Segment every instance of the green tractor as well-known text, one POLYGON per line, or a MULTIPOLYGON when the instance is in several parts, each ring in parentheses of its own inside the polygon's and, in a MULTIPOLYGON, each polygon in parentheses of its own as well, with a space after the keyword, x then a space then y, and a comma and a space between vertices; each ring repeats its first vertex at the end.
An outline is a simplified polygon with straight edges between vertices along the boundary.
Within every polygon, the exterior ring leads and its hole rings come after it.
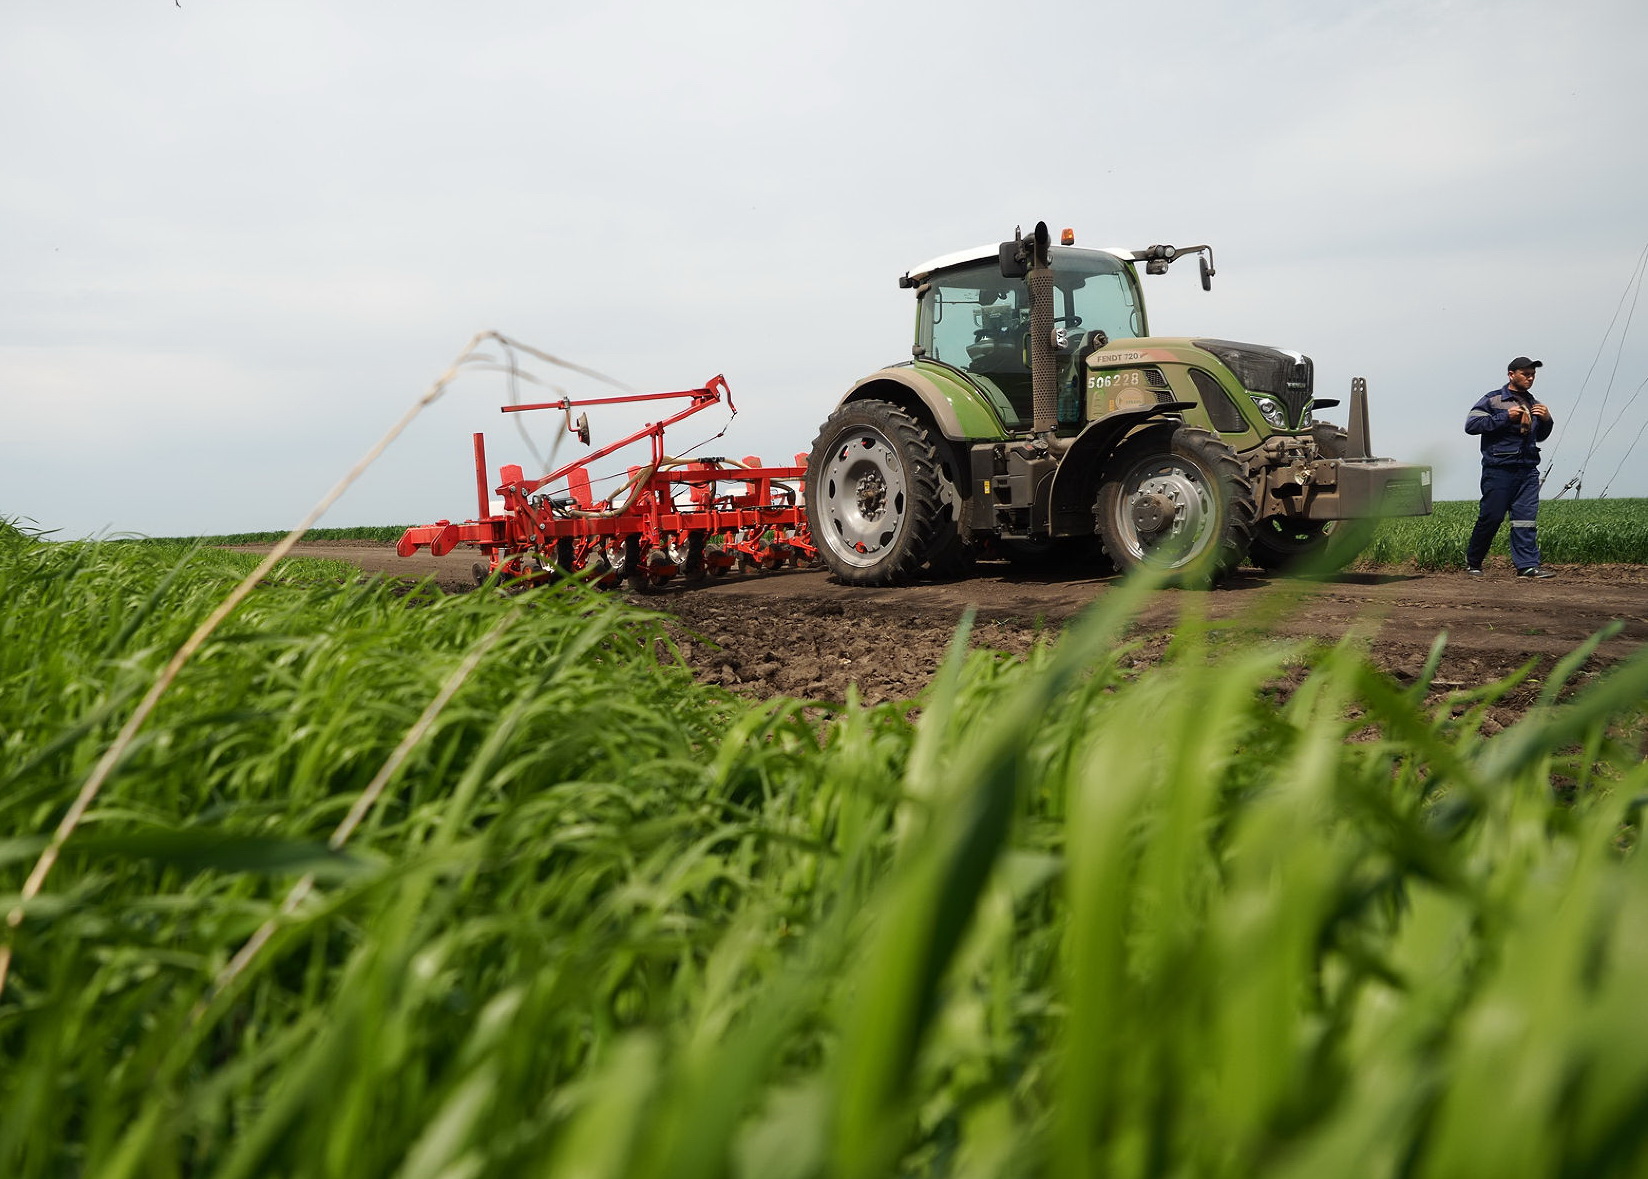
POLYGON ((1312 361, 1299 353, 1227 340, 1150 337, 1137 266, 1160 275, 1177 259, 1197 255, 1205 290, 1214 274, 1210 247, 1156 246, 1129 252, 1074 248, 1071 230, 1054 246, 1043 223, 1029 237, 934 259, 900 278, 918 299, 913 360, 872 373, 850 389, 819 431, 807 467, 806 504, 814 543, 833 574, 847 584, 880 585, 964 573, 979 556, 1031 558, 1097 546, 1116 570, 1150 565, 1180 586, 1210 585, 1246 561, 1270 571, 1330 571, 1356 557, 1378 517, 1428 514, 1431 509, 1431 468, 1370 456, 1364 379, 1353 380, 1348 430, 1316 419, 1314 411, 1340 403, 1314 397, 1312 361))

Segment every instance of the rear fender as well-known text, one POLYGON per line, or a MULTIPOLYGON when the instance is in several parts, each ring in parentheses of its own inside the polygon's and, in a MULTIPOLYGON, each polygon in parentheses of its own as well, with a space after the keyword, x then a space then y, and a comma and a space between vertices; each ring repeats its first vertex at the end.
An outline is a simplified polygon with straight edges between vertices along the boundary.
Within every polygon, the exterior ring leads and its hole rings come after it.
POLYGON ((908 365, 880 370, 858 381, 841 400, 841 404, 870 399, 893 403, 934 428, 944 438, 952 442, 997 440, 1008 436, 1004 424, 978 393, 960 379, 940 381, 908 365))
POLYGON ((878 400, 898 406, 937 435, 934 439, 943 468, 941 500, 949 509, 964 537, 975 528, 972 489, 968 479, 967 441, 994 441, 1007 437, 1002 422, 962 379, 938 381, 908 366, 883 369, 857 382, 842 399, 841 405, 863 400, 878 400))
POLYGON ((1052 535, 1090 535, 1094 528, 1093 508, 1099 482, 1115 451, 1123 442, 1146 429, 1169 430, 1181 424, 1179 419, 1163 415, 1177 414, 1195 406, 1194 402, 1174 401, 1113 412, 1091 423, 1074 440, 1061 458, 1053 479, 1050 497, 1052 535))

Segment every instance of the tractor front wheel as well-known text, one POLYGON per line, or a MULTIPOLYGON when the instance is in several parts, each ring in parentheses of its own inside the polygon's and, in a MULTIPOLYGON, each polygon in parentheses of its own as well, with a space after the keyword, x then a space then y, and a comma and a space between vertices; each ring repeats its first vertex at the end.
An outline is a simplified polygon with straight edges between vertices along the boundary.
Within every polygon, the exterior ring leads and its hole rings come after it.
POLYGON ((821 558, 839 581, 861 585, 886 585, 912 580, 934 559, 948 566, 957 543, 946 534, 954 530, 943 502, 943 472, 935 444, 924 426, 901 408, 880 400, 863 400, 842 405, 826 421, 813 445, 807 466, 806 505, 810 527, 821 558))
POLYGON ((1174 584, 1203 588, 1228 575, 1247 555, 1256 516, 1255 498, 1244 467, 1233 451, 1214 434, 1193 426, 1150 429, 1125 442, 1111 459, 1094 506, 1096 531, 1121 572, 1142 566, 1165 572, 1174 584))
POLYGON ((1265 570, 1287 574, 1322 575, 1337 572, 1354 561, 1371 540, 1377 522, 1372 520, 1304 521, 1273 517, 1263 521, 1256 528, 1249 553, 1252 563, 1265 570))
MULTIPOLYGON (((1323 575, 1338 571, 1352 562, 1370 542, 1376 527, 1375 520, 1312 521, 1273 517, 1260 522, 1256 528, 1250 551, 1251 562, 1264 570, 1288 574, 1323 575)), ((1313 424, 1312 434, 1319 457, 1336 460, 1346 458, 1349 451, 1348 431, 1342 427, 1326 421, 1313 424)))

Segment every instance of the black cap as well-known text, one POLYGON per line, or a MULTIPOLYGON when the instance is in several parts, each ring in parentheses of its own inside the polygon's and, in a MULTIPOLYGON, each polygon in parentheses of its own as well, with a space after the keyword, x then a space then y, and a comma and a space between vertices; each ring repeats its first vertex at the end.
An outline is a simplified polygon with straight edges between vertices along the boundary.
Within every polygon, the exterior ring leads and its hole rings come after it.
POLYGON ((1531 359, 1525 356, 1517 356, 1507 366, 1507 372, 1529 369, 1536 369, 1543 366, 1543 361, 1531 359))

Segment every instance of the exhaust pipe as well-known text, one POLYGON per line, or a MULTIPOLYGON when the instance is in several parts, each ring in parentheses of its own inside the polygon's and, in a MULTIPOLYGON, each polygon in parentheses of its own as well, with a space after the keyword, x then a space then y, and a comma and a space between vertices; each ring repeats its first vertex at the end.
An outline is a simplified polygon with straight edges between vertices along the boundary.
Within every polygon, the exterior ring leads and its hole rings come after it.
POLYGON ((1049 259, 1050 235, 1045 222, 1038 222, 1030 242, 1028 282, 1031 299, 1030 362, 1032 381, 1032 429, 1039 436, 1050 436, 1056 425, 1057 413, 1056 356, 1053 341, 1054 297, 1053 275, 1049 259))
POLYGON ((1049 253, 1050 235, 1045 222, 1038 222, 1030 238, 1026 239, 1016 230, 1014 241, 1001 243, 999 250, 999 268, 1004 278, 1026 278, 1031 299, 1029 338, 1029 355, 1032 384, 1032 431, 1046 444, 1050 444, 1057 421, 1057 357, 1054 342, 1054 285, 1049 253))

